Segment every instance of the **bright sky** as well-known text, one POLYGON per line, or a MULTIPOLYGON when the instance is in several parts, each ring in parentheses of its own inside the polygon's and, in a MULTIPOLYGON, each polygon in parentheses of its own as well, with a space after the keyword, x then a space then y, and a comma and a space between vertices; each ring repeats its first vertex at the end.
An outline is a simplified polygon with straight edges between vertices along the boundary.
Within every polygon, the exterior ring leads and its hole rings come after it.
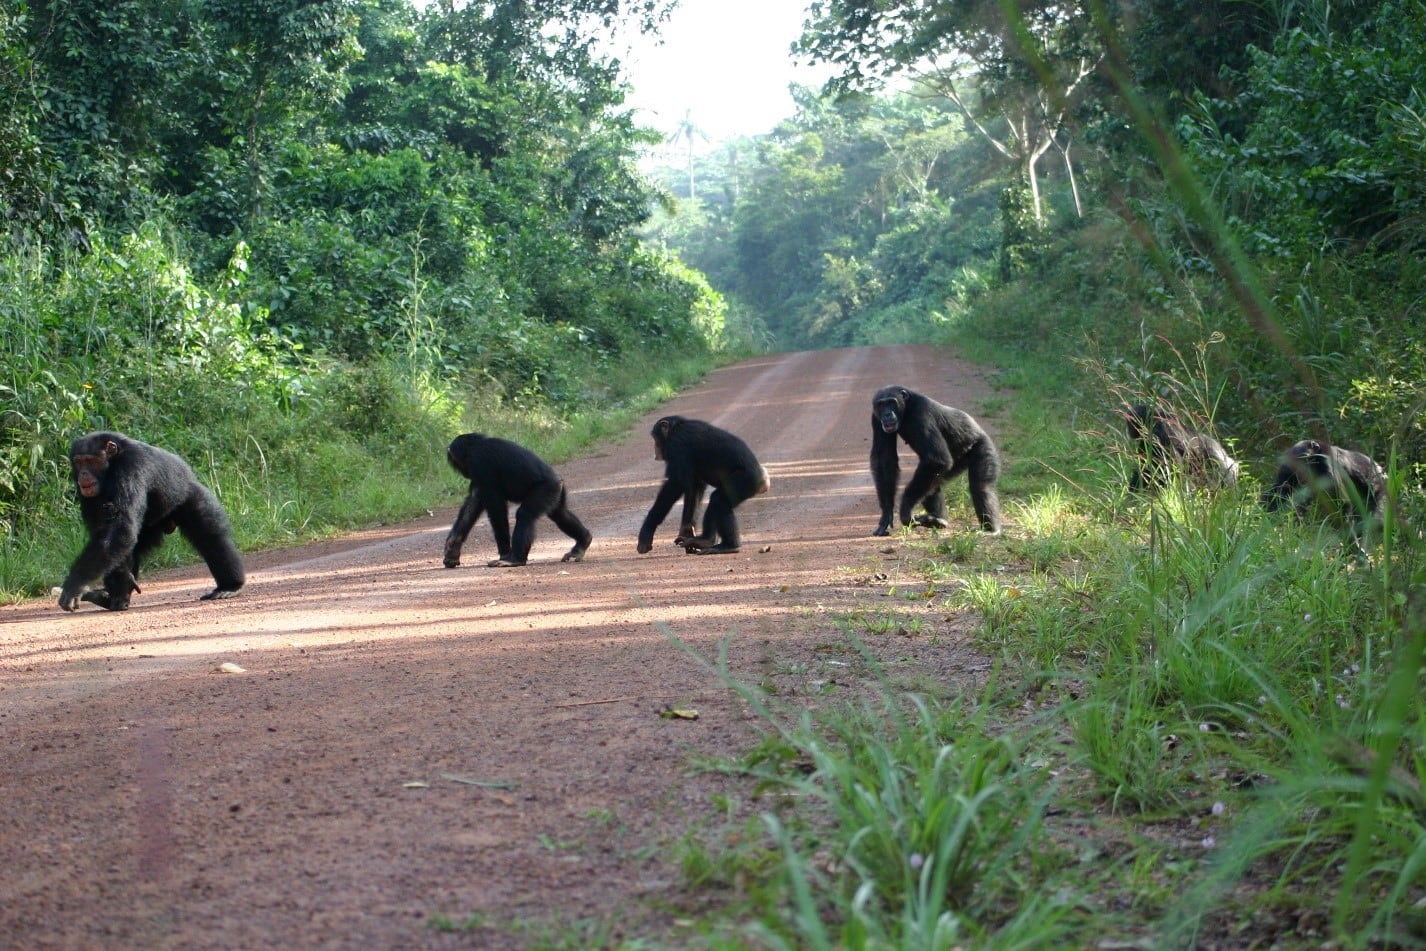
POLYGON ((768 132, 782 119, 792 115, 795 108, 787 86, 792 82, 818 87, 831 74, 829 68, 796 66, 788 48, 800 36, 807 0, 682 0, 660 33, 661 45, 640 36, 628 56, 621 55, 632 90, 626 104, 638 108, 641 122, 671 135, 690 109, 692 121, 715 143, 739 135, 756 135, 768 132))

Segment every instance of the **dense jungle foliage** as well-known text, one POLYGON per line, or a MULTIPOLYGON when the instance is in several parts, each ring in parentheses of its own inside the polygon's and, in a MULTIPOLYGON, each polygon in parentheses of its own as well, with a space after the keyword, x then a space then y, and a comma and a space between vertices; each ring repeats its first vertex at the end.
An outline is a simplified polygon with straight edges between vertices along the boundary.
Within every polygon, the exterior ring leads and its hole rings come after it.
POLYGON ((707 276, 751 326, 766 326, 775 346, 799 348, 955 338, 964 345, 992 344, 1067 364, 1088 357, 1084 410, 1107 410, 1110 398, 1153 396, 1203 420, 1213 418, 1267 467, 1285 442, 1321 427, 1338 441, 1418 466, 1426 461, 1420 307, 1426 283, 1420 252, 1426 229, 1426 128, 1420 3, 1272 3, 1017 4, 1027 17, 1020 36, 1004 22, 996 2, 931 6, 825 0, 817 5, 801 51, 843 65, 838 98, 802 90, 798 111, 766 136, 734 142, 659 171, 660 182, 685 200, 650 223, 650 233, 707 276))

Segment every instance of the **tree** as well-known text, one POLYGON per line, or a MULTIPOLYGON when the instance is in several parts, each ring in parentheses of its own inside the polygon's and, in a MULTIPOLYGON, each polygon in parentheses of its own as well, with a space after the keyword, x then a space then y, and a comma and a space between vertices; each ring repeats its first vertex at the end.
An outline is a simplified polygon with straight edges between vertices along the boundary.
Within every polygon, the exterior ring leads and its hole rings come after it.
POLYGON ((216 59, 224 112, 244 152, 247 169, 248 220, 260 218, 265 188, 264 153, 267 139, 282 127, 295 127, 294 120, 307 109, 321 105, 336 105, 344 85, 343 71, 358 52, 354 41, 357 21, 346 0, 205 0, 203 7, 204 25, 212 31, 211 53, 216 59))
POLYGON ((1035 220, 1045 220, 1039 181, 1039 161, 1052 148, 1057 148, 1073 181, 1073 171, 1068 126, 1101 56, 1088 16, 1075 5, 1049 0, 1031 0, 1016 5, 1016 14, 1007 16, 1001 0, 875 0, 818 0, 810 7, 810 27, 798 45, 803 53, 843 69, 835 84, 845 89, 864 88, 906 71, 951 101, 992 147, 1013 162, 1030 187, 1035 220))
POLYGON ((665 141, 672 144, 685 140, 687 147, 687 171, 689 200, 696 199, 695 183, 694 152, 696 142, 699 138, 706 142, 708 138, 707 134, 693 122, 690 109, 686 109, 685 113, 676 130, 668 136, 665 141))

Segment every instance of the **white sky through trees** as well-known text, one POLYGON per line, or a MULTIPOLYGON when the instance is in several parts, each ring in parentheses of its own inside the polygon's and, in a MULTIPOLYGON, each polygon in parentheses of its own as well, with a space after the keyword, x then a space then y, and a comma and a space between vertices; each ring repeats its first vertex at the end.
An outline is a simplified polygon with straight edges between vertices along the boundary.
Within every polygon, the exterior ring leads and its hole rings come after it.
POLYGON ((657 38, 635 37, 628 52, 616 52, 625 65, 625 77, 633 88, 625 104, 638 109, 640 122, 671 136, 680 126, 686 113, 709 140, 696 142, 695 151, 707 151, 728 138, 766 133, 795 110, 788 83, 818 86, 831 74, 827 67, 798 66, 788 49, 801 34, 807 0, 682 0, 657 38))

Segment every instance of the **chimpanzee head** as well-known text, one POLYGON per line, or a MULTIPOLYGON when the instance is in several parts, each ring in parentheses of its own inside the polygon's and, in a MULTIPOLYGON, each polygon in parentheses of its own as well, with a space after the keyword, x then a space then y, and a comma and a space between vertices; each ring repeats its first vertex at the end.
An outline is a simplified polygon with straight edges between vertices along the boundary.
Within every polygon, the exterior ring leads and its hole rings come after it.
POLYGON ((675 415, 661 418, 655 424, 651 431, 655 449, 655 460, 664 461, 666 457, 665 448, 666 441, 683 421, 682 417, 675 415))
POLYGON ((900 423, 900 418, 904 413, 908 391, 899 387, 886 387, 876 393, 873 401, 874 415, 885 433, 897 433, 900 423))
POLYGON ((105 433, 88 435, 75 440, 71 448, 71 459, 74 477, 79 495, 85 498, 93 498, 99 494, 110 460, 120 452, 120 446, 105 433))

